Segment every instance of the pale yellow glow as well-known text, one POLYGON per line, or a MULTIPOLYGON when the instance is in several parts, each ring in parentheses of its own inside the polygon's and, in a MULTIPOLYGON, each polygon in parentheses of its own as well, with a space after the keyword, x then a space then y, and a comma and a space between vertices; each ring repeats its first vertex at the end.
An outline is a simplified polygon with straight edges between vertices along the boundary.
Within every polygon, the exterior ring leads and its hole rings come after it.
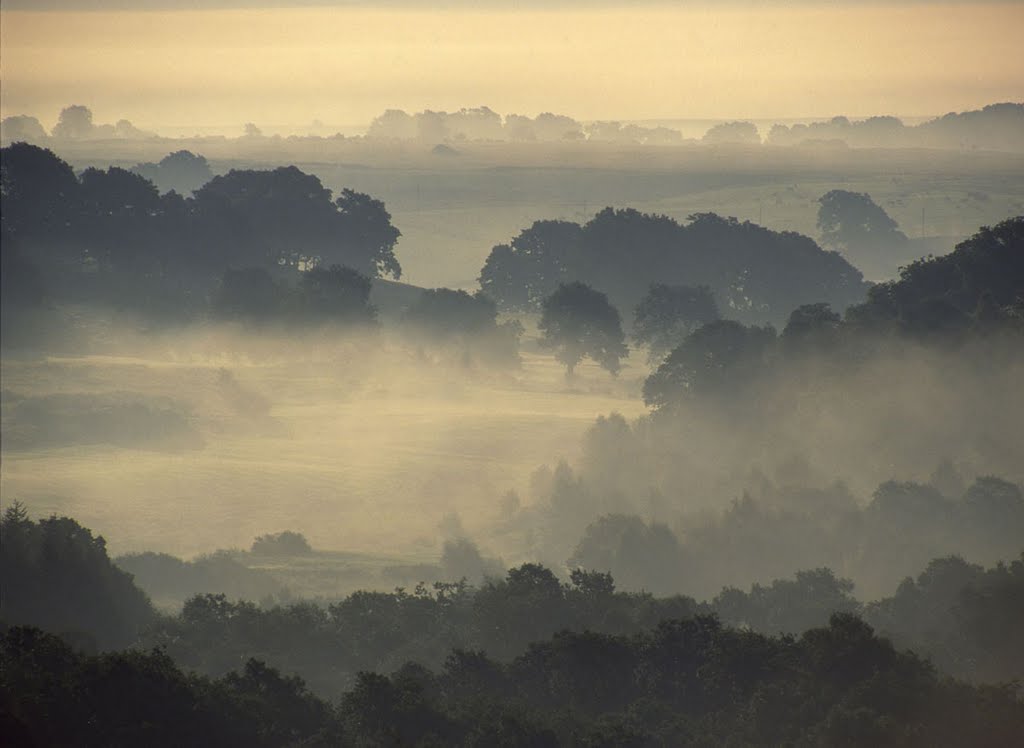
POLYGON ((322 9, 285 10, 55 13, 11 12, 2 13, 2 114, 34 113, 49 128, 63 105, 88 104, 102 123, 125 117, 142 126, 259 123, 364 123, 387 107, 415 110, 487 105, 502 113, 564 112, 580 118, 790 117, 830 114, 928 114, 975 107, 995 101, 1024 99, 1024 59, 1019 46, 1024 6, 1015 4, 756 8, 697 6, 679 8, 525 11, 322 9))

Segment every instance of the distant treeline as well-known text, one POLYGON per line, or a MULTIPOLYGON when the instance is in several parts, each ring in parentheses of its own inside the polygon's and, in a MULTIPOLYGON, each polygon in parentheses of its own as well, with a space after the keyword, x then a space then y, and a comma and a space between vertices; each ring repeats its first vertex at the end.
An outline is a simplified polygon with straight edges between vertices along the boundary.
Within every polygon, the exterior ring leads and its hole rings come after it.
MULTIPOLYGON (((533 117, 517 114, 502 115, 487 107, 465 108, 453 112, 426 110, 411 114, 399 109, 388 109, 372 121, 364 138, 370 141, 414 141, 430 145, 476 141, 501 142, 585 142, 668 146, 698 143, 714 145, 789 145, 837 145, 853 147, 979 149, 1014 151, 1024 150, 1024 103, 993 103, 981 109, 943 115, 917 125, 906 125, 895 116, 876 116, 856 121, 841 115, 825 121, 791 125, 775 124, 763 137, 754 123, 745 121, 722 122, 711 127, 700 140, 684 138, 678 130, 663 126, 648 126, 615 120, 582 122, 566 115, 546 112, 533 117)), ((0 140, 5 144, 21 141, 44 145, 51 142, 166 139, 138 128, 126 119, 113 124, 94 124, 92 110, 80 104, 63 108, 57 123, 49 132, 37 118, 27 115, 9 116, 0 123, 0 140)), ((239 127, 238 143, 268 140, 254 123, 239 127)), ((320 140, 319 136, 289 136, 288 140, 320 140)))

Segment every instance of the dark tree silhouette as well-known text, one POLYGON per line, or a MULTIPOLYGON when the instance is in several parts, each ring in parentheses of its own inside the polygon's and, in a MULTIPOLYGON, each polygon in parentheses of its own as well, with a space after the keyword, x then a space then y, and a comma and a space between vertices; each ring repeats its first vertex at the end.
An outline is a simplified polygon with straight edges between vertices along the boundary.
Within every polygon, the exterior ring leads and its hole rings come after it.
POLYGON ((376 311, 369 301, 372 283, 369 278, 350 268, 334 265, 329 268, 316 267, 303 273, 297 289, 297 312, 304 321, 328 321, 352 323, 373 323, 376 318, 376 311))
POLYGON ((659 360, 670 350, 681 344, 688 334, 701 325, 711 322, 720 318, 712 290, 706 286, 691 287, 653 284, 646 295, 636 307, 634 316, 633 337, 638 343, 648 346, 651 362, 659 360))
POLYGON ((250 322, 269 321, 280 317, 285 296, 285 292, 281 284, 274 280, 266 269, 256 268, 229 269, 225 272, 213 303, 214 312, 224 318, 250 322))
POLYGON ((1024 215, 1005 220, 993 227, 983 227, 973 236, 957 245, 954 251, 944 256, 923 258, 901 269, 899 279, 873 286, 869 291, 867 301, 847 310, 846 321, 858 327, 877 330, 895 327, 912 334, 941 333, 964 328, 972 318, 983 326, 1019 320, 1021 301, 1024 297, 1024 215))
POLYGON ((16 500, 7 506, 0 521, 0 586, 4 590, 0 602, 0 617, 6 624, 31 624, 75 637, 84 645, 107 647, 123 647, 134 643, 142 626, 152 621, 155 614, 147 597, 133 584, 132 577, 113 565, 107 555, 105 540, 69 518, 52 516, 34 523, 16 500))
POLYGON ((523 331, 522 325, 516 319, 497 323, 497 305, 481 291, 471 295, 463 290, 440 288, 425 290, 406 311, 402 320, 406 331, 421 342, 424 336, 436 344, 453 347, 466 363, 475 357, 481 357, 485 362, 504 365, 519 363, 519 339, 523 331))
POLYGON ((817 225, 821 233, 822 243, 830 248, 843 250, 853 257, 862 252, 876 252, 905 244, 908 238, 900 231, 896 222, 866 194, 840 190, 833 190, 820 197, 817 225))
POLYGON ((52 239, 68 233, 68 223, 76 211, 79 199, 80 185, 71 167, 49 150, 25 143, 15 143, 0 152, 0 198, 3 202, 0 217, 4 240, 1 244, 6 248, 9 238, 35 237, 41 240, 52 239))
POLYGON ((583 234, 577 224, 564 221, 537 221, 529 228, 524 230, 507 245, 496 245, 486 260, 479 279, 481 288, 503 308, 519 310, 534 309, 563 282, 568 280, 569 267, 575 264, 583 234))
POLYGON ((330 190, 323 187, 319 179, 292 166, 268 171, 236 170, 214 178, 195 193, 197 211, 209 222, 214 242, 222 231, 233 233, 233 244, 246 247, 250 263, 298 266, 317 257, 324 263, 345 265, 373 278, 386 273, 398 278, 402 271, 393 251, 400 233, 390 223, 390 217, 381 201, 347 189, 334 201, 330 190))
POLYGON ((382 201, 349 189, 344 189, 335 202, 340 218, 339 255, 328 255, 327 260, 342 261, 351 257, 350 264, 365 273, 375 276, 390 276, 396 279, 401 277, 401 267, 394 255, 394 248, 401 234, 391 223, 391 217, 382 201))
POLYGON ((775 331, 770 327, 747 327, 732 320, 720 320, 703 326, 690 335, 683 344, 676 348, 644 383, 643 394, 645 403, 656 408, 666 408, 695 397, 716 396, 727 399, 737 398, 762 373, 775 342, 775 331))
POLYGON ((654 283, 709 286, 724 311, 745 321, 784 320, 789 311, 801 304, 825 301, 840 309, 861 300, 866 289, 861 273, 835 252, 823 251, 812 239, 790 232, 775 232, 753 224, 708 213, 691 215, 684 226, 665 216, 646 215, 632 209, 620 210, 605 208, 583 227, 563 222, 538 222, 507 245, 495 246, 480 275, 481 284, 503 308, 534 307, 561 282, 580 281, 603 290, 618 308, 635 308, 654 283))
POLYGON ((782 345, 787 354, 812 353, 826 353, 834 349, 838 345, 842 318, 832 310, 827 302, 800 306, 792 312, 781 336, 782 345))
POLYGON ((61 111, 57 122, 52 131, 53 138, 72 139, 84 139, 92 135, 95 128, 92 111, 88 107, 81 105, 73 105, 65 108, 61 111))
POLYGON ((614 375, 618 373, 621 359, 628 353, 618 311, 610 304, 606 295, 580 282, 569 284, 561 284, 556 291, 544 300, 542 306, 542 316, 537 328, 542 332, 541 345, 555 351, 556 358, 567 367, 567 374, 571 376, 575 368, 586 356, 614 375))

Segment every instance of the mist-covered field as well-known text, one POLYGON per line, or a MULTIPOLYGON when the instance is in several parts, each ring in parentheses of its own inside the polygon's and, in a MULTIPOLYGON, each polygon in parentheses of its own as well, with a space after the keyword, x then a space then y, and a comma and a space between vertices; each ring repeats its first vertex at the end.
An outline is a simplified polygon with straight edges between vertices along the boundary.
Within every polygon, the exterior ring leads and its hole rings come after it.
POLYGON ((508 372, 475 371, 431 359, 429 353, 366 341, 287 340, 281 336, 212 329, 149 342, 133 354, 3 360, 4 440, 2 491, 29 504, 34 514, 59 513, 79 517, 107 537, 112 552, 155 550, 186 556, 232 547, 247 548, 257 535, 285 530, 301 531, 317 549, 438 557, 438 523, 448 514, 458 515, 468 532, 496 520, 501 496, 512 489, 526 496, 530 472, 553 458, 577 459, 582 435, 600 413, 640 414, 638 372, 628 369, 618 382, 588 365, 571 384, 552 357, 527 352, 521 369, 508 372), (28 423, 26 400, 49 406, 44 423, 28 423), (75 415, 94 420, 62 436, 52 423, 68 427, 75 415), (93 416, 119 408, 106 422, 93 416))

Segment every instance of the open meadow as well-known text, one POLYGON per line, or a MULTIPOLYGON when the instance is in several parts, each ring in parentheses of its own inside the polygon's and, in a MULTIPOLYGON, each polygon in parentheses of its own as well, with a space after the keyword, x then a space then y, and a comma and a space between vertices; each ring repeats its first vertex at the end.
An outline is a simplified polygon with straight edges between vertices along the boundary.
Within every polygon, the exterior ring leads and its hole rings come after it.
POLYGON ((583 433, 598 415, 617 410, 630 418, 644 410, 638 392, 642 373, 628 367, 616 381, 592 365, 584 365, 571 383, 551 356, 526 352, 521 369, 499 372, 465 368, 423 352, 380 341, 296 341, 257 339, 225 349, 225 331, 210 330, 154 341, 136 355, 94 354, 33 359, 6 357, 3 362, 4 406, 3 496, 23 501, 34 515, 63 514, 76 517, 108 538, 111 554, 152 549, 186 557, 227 547, 247 548, 257 535, 288 530, 303 532, 314 548, 436 561, 439 521, 456 515, 470 533, 497 519, 501 496, 513 489, 528 501, 529 473, 557 456, 575 460, 583 433))

